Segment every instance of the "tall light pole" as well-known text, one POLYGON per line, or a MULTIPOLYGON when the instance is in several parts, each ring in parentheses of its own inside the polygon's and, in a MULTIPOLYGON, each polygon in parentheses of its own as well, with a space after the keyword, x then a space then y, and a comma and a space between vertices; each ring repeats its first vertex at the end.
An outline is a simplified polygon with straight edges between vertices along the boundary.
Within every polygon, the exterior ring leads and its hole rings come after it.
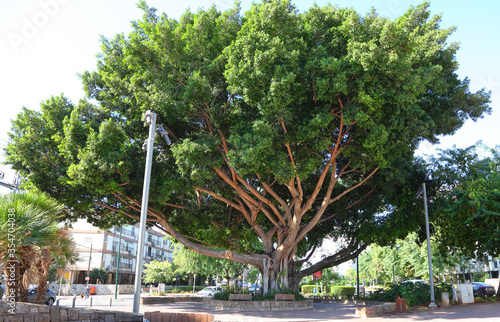
POLYGON ((87 274, 87 285, 89 284, 90 278, 90 269, 92 254, 92 243, 90 246, 89 258, 87 274))
POLYGON ((356 275, 357 293, 356 300, 359 300, 360 291, 359 282, 359 255, 357 255, 356 260, 356 275))
POLYGON ((429 306, 430 307, 438 307, 435 303, 434 289, 433 280, 432 264, 431 251, 430 237, 429 222, 428 216, 427 199, 426 188, 425 181, 422 185, 424 204, 425 219, 426 229, 427 244, 428 260, 429 271, 430 281, 430 288, 431 302, 429 306))
POLYGON ((116 269, 115 288, 115 299, 117 299, 118 289, 119 274, 120 262, 121 241, 122 233, 122 226, 120 226, 120 230, 118 248, 117 265, 116 269))
MULTIPOLYGON (((145 121, 149 126, 149 134, 146 147, 147 151, 145 170, 142 200, 138 244, 138 248, 136 260, 135 285, 134 293, 133 310, 134 313, 139 313, 141 287, 143 267, 144 248, 147 216, 147 211, 149 195, 149 191, 152 163, 153 150, 154 142, 154 138, 156 126, 156 114, 148 109, 145 114, 145 121)), ((158 128, 159 134, 165 139, 166 143, 170 145, 171 143, 168 136, 168 132, 164 130, 161 124, 158 128)))
POLYGON ((150 180, 152 164, 152 160, 156 120, 156 114, 148 110, 145 115, 145 120, 148 125, 149 123, 149 136, 147 140, 147 153, 143 188, 143 192, 141 208, 140 224, 138 242, 138 250, 136 260, 135 285, 134 293, 133 310, 134 313, 139 313, 141 287, 143 267, 143 261, 145 237, 145 232, 147 217, 147 212, 149 193, 150 180))

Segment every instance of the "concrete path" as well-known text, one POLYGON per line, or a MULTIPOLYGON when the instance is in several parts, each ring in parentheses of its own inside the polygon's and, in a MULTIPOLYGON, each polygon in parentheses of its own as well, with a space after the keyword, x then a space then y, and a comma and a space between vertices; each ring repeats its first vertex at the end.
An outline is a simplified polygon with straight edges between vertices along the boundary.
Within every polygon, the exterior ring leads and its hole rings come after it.
MULTIPOLYGON (((450 320, 471 322, 475 320, 500 322, 500 303, 479 303, 467 305, 460 305, 444 308, 431 309, 398 315, 394 314, 365 319, 354 317, 355 305, 315 303, 313 309, 290 311, 219 311, 202 308, 201 303, 189 302, 180 303, 145 305, 141 305, 140 309, 141 313, 149 311, 207 313, 213 314, 216 321, 227 322, 231 321, 240 322, 246 321, 251 322, 283 322, 287 321, 294 322, 321 321, 341 321, 345 320, 374 322, 385 321, 395 322, 400 321, 446 321, 450 320)), ((119 295, 118 301, 112 296, 94 296, 92 309, 132 312, 133 294, 119 295), (113 299, 112 306, 108 306, 111 298, 113 299)), ((89 300, 77 298, 75 303, 77 308, 89 308, 89 300)), ((72 297, 61 297, 60 306, 71 307, 72 303, 72 297)))

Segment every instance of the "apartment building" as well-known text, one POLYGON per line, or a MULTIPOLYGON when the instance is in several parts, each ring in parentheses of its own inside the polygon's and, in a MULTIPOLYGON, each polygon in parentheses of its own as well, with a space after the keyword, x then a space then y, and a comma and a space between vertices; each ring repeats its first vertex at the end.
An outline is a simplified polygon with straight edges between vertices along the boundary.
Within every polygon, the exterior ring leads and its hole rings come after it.
POLYGON ((489 255, 487 261, 471 260, 465 265, 457 267, 454 273, 457 280, 466 282, 469 281, 474 281, 474 274, 487 272, 489 274, 489 278, 500 278, 500 258, 493 258, 489 255))
MULTIPOLYGON (((100 229, 95 227, 83 220, 80 220, 73 224, 69 231, 75 241, 77 249, 79 253, 79 261, 74 265, 67 268, 70 270, 69 279, 71 284, 82 284, 86 283, 87 272, 91 271, 95 268, 104 268, 108 273, 108 281, 99 281, 104 284, 115 284, 119 256, 119 267, 118 284, 133 284, 135 279, 136 258, 137 254, 138 246, 139 224, 134 226, 130 225, 120 227, 116 226, 107 230, 100 229)), ((164 261, 172 261, 173 252, 171 249, 171 244, 169 240, 164 239, 165 233, 156 228, 146 230, 146 234, 144 250, 144 264, 148 263, 153 260, 164 261)))

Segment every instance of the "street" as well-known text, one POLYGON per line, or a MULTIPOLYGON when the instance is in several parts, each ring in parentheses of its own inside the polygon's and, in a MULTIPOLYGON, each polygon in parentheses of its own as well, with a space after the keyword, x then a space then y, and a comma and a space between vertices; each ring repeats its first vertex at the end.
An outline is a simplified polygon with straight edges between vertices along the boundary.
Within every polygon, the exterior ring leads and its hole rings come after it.
MULTIPOLYGON (((210 313, 214 315, 215 321, 248 321, 265 322, 290 321, 295 322, 304 321, 329 321, 348 320, 359 321, 367 319, 355 317, 355 305, 337 304, 315 303, 313 309, 292 311, 217 311, 203 308, 201 303, 191 302, 183 302, 179 303, 146 305, 140 305, 140 313, 151 311, 174 312, 210 313)), ((473 319, 481 319, 481 321, 500 321, 500 302, 480 303, 465 305, 457 305, 445 308, 430 309, 422 311, 403 314, 393 314, 370 318, 368 320, 374 322, 387 320, 394 321, 446 321, 450 320, 459 321, 469 321, 473 319)), ((92 296, 92 309, 132 312, 133 294, 118 295, 117 301, 112 295, 102 295, 92 296), (112 299, 112 305, 110 308, 110 299, 112 299)), ((77 297, 74 307, 88 309, 90 300, 77 297)), ((64 296, 60 300, 60 306, 71 307, 74 297, 64 296)))

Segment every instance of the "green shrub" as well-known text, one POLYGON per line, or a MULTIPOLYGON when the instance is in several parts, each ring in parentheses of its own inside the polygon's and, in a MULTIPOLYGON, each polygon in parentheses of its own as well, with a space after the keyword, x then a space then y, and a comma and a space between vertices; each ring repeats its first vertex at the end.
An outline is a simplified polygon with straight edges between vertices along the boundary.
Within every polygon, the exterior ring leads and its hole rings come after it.
POLYGON ((330 293, 332 296, 346 298, 351 298, 354 296, 356 288, 352 286, 331 286, 330 289, 330 293))
POLYGON ((222 291, 224 292, 221 292, 214 294, 212 298, 215 300, 229 300, 229 294, 231 293, 226 290, 222 291))
POLYGON ((322 293, 320 292, 326 293, 330 293, 330 290, 332 286, 327 285, 323 285, 323 290, 321 290, 321 285, 316 286, 316 284, 312 285, 305 284, 300 287, 302 293, 305 294, 311 293, 312 294, 314 293, 314 289, 317 289, 316 293, 322 293))
MULTIPOLYGON (((183 292, 193 292, 193 286, 179 286, 180 291, 183 292)), ((195 292, 199 291, 203 289, 208 286, 200 285, 194 287, 195 291, 195 292)))
POLYGON ((165 292, 159 292, 161 293, 155 292, 154 293, 153 291, 152 296, 165 296, 166 295, 165 292))
POLYGON ((314 285, 303 285, 301 288, 302 293, 305 294, 314 293, 314 289, 317 287, 314 285))
MULTIPOLYGON (((399 297, 406 300, 406 304, 409 306, 414 306, 430 302, 430 284, 406 284, 408 285, 395 284, 374 292, 366 297, 366 299, 376 301, 394 302, 399 297)), ((434 288, 435 292, 435 300, 441 300, 441 292, 446 292, 451 293, 451 284, 437 283, 434 288)))

